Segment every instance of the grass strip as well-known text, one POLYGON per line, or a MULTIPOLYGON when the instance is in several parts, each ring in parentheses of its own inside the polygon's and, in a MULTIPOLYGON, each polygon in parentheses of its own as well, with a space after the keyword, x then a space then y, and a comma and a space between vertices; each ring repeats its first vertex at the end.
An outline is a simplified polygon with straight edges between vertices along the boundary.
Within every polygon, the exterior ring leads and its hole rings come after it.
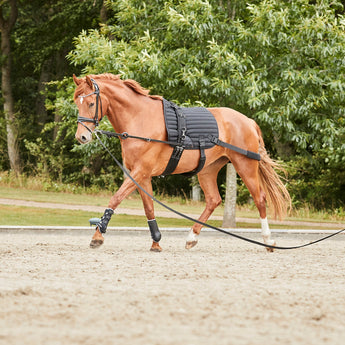
MULTIPOLYGON (((93 212, 58 209, 48 209, 31 207, 0 205, 0 213, 1 225, 24 226, 30 226, 34 225, 41 226, 89 226, 88 219, 95 217, 100 217, 103 215, 93 212)), ((111 220, 108 226, 133 227, 147 227, 147 221, 145 216, 139 216, 120 214, 115 214, 111 220)), ((191 227, 192 222, 185 219, 174 218, 156 217, 160 227, 191 227)), ((327 229, 332 230, 331 228, 323 226, 321 223, 312 227, 305 226, 281 225, 271 224, 272 229, 327 229)), ((237 222, 237 228, 260 228, 259 219, 257 224, 241 222, 237 222)), ((222 222, 218 220, 212 220, 208 223, 214 226, 221 227, 222 222)))
MULTIPOLYGON (((102 206, 106 207, 113 192, 102 192, 93 195, 87 194, 76 194, 64 192, 58 192, 28 189, 26 188, 18 188, 0 185, 0 197, 3 198, 25 200, 40 202, 47 202, 69 204, 102 206)), ((314 211, 307 208, 295 210, 292 216, 287 217, 286 220, 295 221, 299 221, 316 222, 312 228, 326 228, 321 224, 324 222, 334 222, 334 227, 337 228, 337 222, 345 220, 342 216, 321 211, 314 211)), ((167 197, 160 199, 173 208, 183 213, 201 214, 205 206, 205 202, 197 202, 180 198, 173 198, 167 197)), ((236 215, 238 217, 258 219, 258 212, 256 208, 251 205, 245 206, 237 206, 236 215)), ((121 203, 120 207, 125 208, 138 209, 143 210, 142 202, 138 194, 132 194, 121 203)), ((222 216, 224 211, 223 204, 214 211, 213 215, 222 216)), ((166 210, 162 206, 155 204, 155 210, 166 210)), ((253 225, 248 224, 248 228, 253 227, 253 225)))

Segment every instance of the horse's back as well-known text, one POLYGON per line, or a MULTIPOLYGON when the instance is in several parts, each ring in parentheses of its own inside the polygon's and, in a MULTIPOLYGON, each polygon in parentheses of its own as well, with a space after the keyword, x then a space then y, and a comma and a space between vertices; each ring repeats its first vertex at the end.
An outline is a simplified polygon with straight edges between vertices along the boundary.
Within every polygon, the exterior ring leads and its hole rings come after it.
POLYGON ((219 136, 221 140, 235 142, 242 141, 246 138, 258 139, 258 127, 255 121, 251 119, 245 115, 235 110, 230 108, 221 107, 219 108, 207 108, 214 116, 218 124, 219 130, 219 136))

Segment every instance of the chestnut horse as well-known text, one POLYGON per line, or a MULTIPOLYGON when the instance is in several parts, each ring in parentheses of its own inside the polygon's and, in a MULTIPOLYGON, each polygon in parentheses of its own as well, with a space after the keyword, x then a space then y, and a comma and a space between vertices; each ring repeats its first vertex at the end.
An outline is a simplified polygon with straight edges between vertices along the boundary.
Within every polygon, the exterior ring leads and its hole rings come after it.
MULTIPOLYGON (((275 245, 275 241, 271 239, 266 212, 266 200, 272 204, 276 217, 283 218, 291 204, 290 196, 275 170, 280 168, 278 164, 272 160, 266 152, 260 128, 255 121, 236 111, 228 108, 208 108, 216 120, 219 131, 219 140, 260 154, 261 160, 255 160, 222 146, 215 146, 206 150, 206 159, 203 169, 197 174, 199 182, 205 196, 206 206, 198 221, 206 222, 216 207, 222 202, 217 185, 217 175, 221 168, 230 160, 252 196, 260 215, 263 240, 268 245, 275 245)), ((162 97, 152 95, 134 80, 121 80, 118 75, 108 74, 92 75, 81 78, 73 77, 76 87, 74 99, 79 111, 76 139, 82 144, 88 144, 92 139, 92 132, 105 114, 116 132, 121 133, 125 132, 134 136, 142 136, 167 141, 167 134, 164 118, 162 97)), ((124 166, 130 171, 131 175, 148 193, 152 194, 151 178, 163 174, 173 150, 171 146, 165 143, 148 142, 137 139, 120 138, 124 166)), ((137 188, 131 179, 127 178, 111 199, 89 245, 95 248, 105 242, 102 236, 114 211, 125 198, 137 188)), ((151 251, 162 251, 159 242, 161 237, 155 218, 153 200, 144 191, 139 190, 153 241, 151 251)), ((198 166, 200 155, 199 150, 185 150, 173 174, 178 174, 192 171, 198 166)), ((189 249, 197 244, 202 225, 195 223, 188 234, 185 248, 189 249)))

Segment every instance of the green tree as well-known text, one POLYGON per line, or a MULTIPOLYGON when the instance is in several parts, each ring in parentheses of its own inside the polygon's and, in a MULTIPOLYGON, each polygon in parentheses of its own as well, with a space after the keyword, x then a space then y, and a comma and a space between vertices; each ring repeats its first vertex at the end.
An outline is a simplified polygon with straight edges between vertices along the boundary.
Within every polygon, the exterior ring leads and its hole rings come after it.
MULTIPOLYGON (((246 101, 257 118, 264 125, 266 130, 271 129, 280 141, 292 143, 299 154, 304 154, 306 150, 310 152, 318 152, 326 146, 331 149, 341 147, 344 131, 343 121, 345 112, 344 104, 345 66, 343 59, 345 51, 345 19, 334 14, 340 3, 322 0, 311 6, 307 0, 289 1, 264 1, 256 6, 250 6, 251 18, 248 26, 241 22, 236 23, 237 37, 241 44, 239 51, 251 56, 252 67, 246 76, 246 101)), ((331 151, 329 156, 336 159, 331 151)))
MULTIPOLYGON (((32 154, 32 150, 25 146, 25 142, 34 142, 37 138, 43 141, 42 150, 55 145, 58 134, 58 125, 62 115, 53 106, 46 110, 44 93, 47 83, 51 80, 62 80, 65 75, 69 76, 74 72, 78 73, 79 69, 71 66, 66 59, 66 54, 73 48, 73 39, 83 29, 99 27, 101 12, 104 0, 70 1, 61 0, 55 1, 49 0, 13 1, 1 1, 2 34, 1 45, 7 49, 11 45, 11 53, 8 58, 2 49, 2 95, 5 111, 0 113, 1 132, 0 151, 0 168, 6 170, 13 167, 12 161, 18 162, 20 159, 24 171, 34 171, 41 156, 36 152, 32 154), (6 130, 6 125, 12 128, 13 138, 21 138, 12 144, 10 139, 4 140, 11 131, 6 130), (12 3, 16 4, 16 20, 11 20, 12 3), (15 160, 8 158, 13 150, 18 153, 15 160), (50 129, 41 132, 47 122, 50 129), (11 75, 8 74, 8 63, 11 63, 11 75), (57 126, 52 126, 51 122, 56 122, 57 126), (7 98, 10 93, 13 98, 7 98), (11 30, 7 30, 11 24, 11 30), (10 88, 12 93, 7 92, 10 88), (8 114, 13 114, 10 118, 8 114)), ((49 92, 58 93, 58 89, 51 85, 49 92)), ((56 151, 51 158, 56 158, 56 151)))
MULTIPOLYGON (((344 11, 340 2, 321 0, 311 3, 305 0, 284 2, 280 1, 264 1, 257 5, 252 5, 248 8, 251 13, 249 23, 236 22, 236 35, 240 41, 239 52, 250 55, 253 66, 247 74, 245 92, 250 111, 261 125, 265 133, 270 135, 280 155, 287 159, 298 162, 298 169, 305 170, 302 179, 298 178, 299 191, 296 195, 296 199, 308 200, 318 207, 326 207, 332 205, 344 205, 345 199, 344 169, 345 155, 345 110, 344 106, 345 68, 344 58, 345 50, 345 21, 343 16, 336 14, 344 11)), ((301 175, 295 168, 292 172, 296 177, 301 175)), ((296 188, 297 184, 292 180, 291 187, 296 188)))

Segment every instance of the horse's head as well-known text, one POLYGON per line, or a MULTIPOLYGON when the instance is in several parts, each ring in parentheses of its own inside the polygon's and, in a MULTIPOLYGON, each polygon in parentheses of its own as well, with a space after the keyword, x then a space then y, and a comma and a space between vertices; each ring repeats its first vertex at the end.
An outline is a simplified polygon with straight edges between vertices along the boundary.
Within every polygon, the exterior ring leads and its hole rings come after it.
POLYGON ((92 133, 96 127, 97 127, 103 116, 103 113, 106 109, 105 104, 102 104, 102 101, 99 87, 95 80, 87 76, 84 78, 79 79, 73 74, 73 80, 77 87, 74 96, 74 101, 77 106, 79 111, 79 115, 77 120, 78 124, 77 130, 75 136, 78 141, 82 144, 89 143, 92 139, 92 133))

